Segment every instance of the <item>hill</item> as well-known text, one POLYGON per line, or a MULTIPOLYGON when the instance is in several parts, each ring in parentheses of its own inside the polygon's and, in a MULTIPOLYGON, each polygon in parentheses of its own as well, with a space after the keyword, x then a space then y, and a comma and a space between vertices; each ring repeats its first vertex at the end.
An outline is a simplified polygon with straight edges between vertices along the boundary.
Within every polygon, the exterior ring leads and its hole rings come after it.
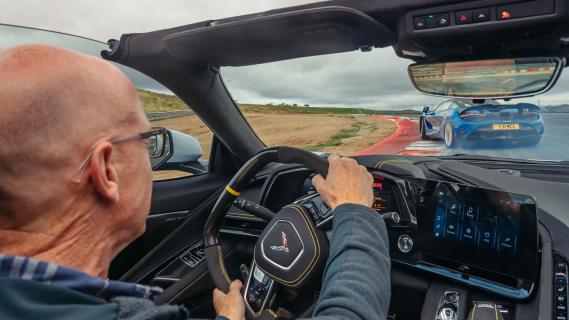
MULTIPOLYGON (((421 113, 413 110, 398 110, 394 111, 388 110, 377 110, 361 108, 341 107, 343 108, 329 107, 314 107, 285 104, 275 105, 270 104, 266 105, 256 104, 237 104, 243 113, 280 114, 341 114, 388 115, 400 115, 415 116, 421 113)), ((189 110, 187 105, 180 99, 176 96, 172 95, 152 92, 144 90, 138 90, 141 99, 144 105, 145 112, 158 112, 181 111, 189 110)))

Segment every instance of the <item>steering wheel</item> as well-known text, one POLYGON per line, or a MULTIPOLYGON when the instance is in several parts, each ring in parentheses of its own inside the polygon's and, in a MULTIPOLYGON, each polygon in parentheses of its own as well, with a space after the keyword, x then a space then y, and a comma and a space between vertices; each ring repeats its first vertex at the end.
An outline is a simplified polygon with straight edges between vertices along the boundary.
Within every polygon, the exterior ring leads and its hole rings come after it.
MULTIPOLYGON (((244 292, 247 319, 268 319, 276 317, 274 312, 267 308, 276 284, 289 288, 298 289, 308 282, 320 270, 327 258, 329 244, 325 233, 317 228, 313 219, 314 213, 311 208, 297 202, 283 207, 266 226, 255 245, 253 261, 248 277, 244 292)), ((225 267, 224 258, 219 239, 219 228, 228 210, 252 177, 270 162, 301 164, 326 178, 328 171, 328 161, 313 153, 292 147, 274 147, 265 149, 249 160, 237 173, 227 185, 214 206, 204 228, 205 254, 210 274, 216 287, 226 293, 229 291, 230 279, 225 267)))

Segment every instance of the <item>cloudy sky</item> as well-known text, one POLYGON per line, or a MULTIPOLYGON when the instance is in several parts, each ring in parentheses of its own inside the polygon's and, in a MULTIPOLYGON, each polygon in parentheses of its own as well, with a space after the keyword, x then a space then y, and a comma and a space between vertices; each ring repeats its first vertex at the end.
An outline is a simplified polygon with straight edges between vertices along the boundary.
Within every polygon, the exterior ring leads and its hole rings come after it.
MULTIPOLYGON (((442 100, 418 94, 412 87, 405 71, 410 62, 396 57, 391 47, 366 53, 356 52, 300 59, 262 65, 222 70, 223 75, 234 98, 241 102, 258 103, 295 103, 334 106, 356 106, 376 108, 394 108, 419 107, 424 104, 437 103, 442 100)), ((163 0, 134 0, 130 1, 104 0, 0 0, 0 23, 31 26, 70 33, 105 41, 110 38, 118 38, 122 33, 143 32, 201 21, 269 10, 275 8, 314 2, 314 0, 163 0)), ((562 76, 553 90, 544 95, 526 100, 534 103, 539 100, 542 104, 557 104, 569 102, 566 90, 569 86, 569 71, 562 76)), ((0 35, 0 46, 11 44, 5 36, 0 35)))

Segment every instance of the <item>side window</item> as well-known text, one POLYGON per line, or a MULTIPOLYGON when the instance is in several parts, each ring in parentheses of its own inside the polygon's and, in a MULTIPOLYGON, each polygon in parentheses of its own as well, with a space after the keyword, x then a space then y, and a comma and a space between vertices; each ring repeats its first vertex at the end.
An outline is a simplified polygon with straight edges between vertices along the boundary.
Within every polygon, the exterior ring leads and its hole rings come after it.
MULTIPOLYGON (((153 126, 161 126, 169 129, 167 143, 165 149, 165 156, 150 159, 154 169, 154 180, 164 180, 203 173, 208 171, 207 165, 212 142, 212 133, 197 116, 192 113, 189 107, 166 88, 151 78, 133 69, 115 63, 115 65, 124 72, 138 89, 140 97, 144 104, 145 112, 153 126)), ((0 49, 6 48, 28 43, 37 43, 53 45, 77 51, 100 58, 100 52, 107 49, 107 45, 103 42, 61 33, 29 28, 5 25, 0 25, 0 49)))

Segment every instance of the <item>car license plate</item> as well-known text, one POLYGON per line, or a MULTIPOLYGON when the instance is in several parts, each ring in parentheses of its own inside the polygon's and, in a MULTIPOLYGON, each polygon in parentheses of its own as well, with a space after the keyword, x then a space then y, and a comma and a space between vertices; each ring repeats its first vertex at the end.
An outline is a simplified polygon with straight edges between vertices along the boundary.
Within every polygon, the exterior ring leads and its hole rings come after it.
POLYGON ((508 123, 504 124, 493 124, 492 127, 493 130, 518 130, 520 129, 520 125, 517 123, 508 123))

